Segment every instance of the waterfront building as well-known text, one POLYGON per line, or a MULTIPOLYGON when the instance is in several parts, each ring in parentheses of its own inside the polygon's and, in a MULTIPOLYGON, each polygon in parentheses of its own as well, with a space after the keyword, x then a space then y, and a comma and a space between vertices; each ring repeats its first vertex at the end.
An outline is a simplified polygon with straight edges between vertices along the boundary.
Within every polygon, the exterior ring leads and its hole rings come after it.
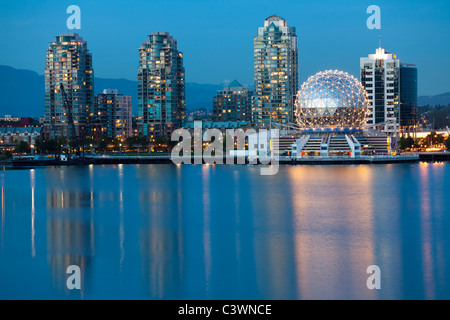
POLYGON ((366 126, 368 111, 368 103, 367 94, 359 81, 348 73, 336 70, 326 70, 308 78, 298 93, 296 101, 296 120, 299 127, 299 136, 295 137, 295 141, 289 146, 289 139, 285 138, 287 144, 281 149, 281 138, 279 150, 280 154, 287 153, 298 158, 311 157, 329 158, 340 157, 357 158, 363 155, 386 154, 390 152, 390 141, 387 136, 370 134, 367 130, 366 126))
POLYGON ((233 122, 240 121, 251 122, 251 108, 253 91, 248 89, 235 80, 222 90, 218 90, 216 95, 213 99, 213 121, 218 122, 233 122))
POLYGON ((36 141, 41 138, 41 134, 42 128, 40 127, 33 127, 0 127, 0 148, 2 149, 8 147, 13 147, 18 143, 22 141, 26 142, 30 145, 34 145, 36 141))
POLYGON ((147 136, 150 138, 161 136, 168 138, 175 129, 182 127, 185 117, 185 70, 183 64, 183 54, 177 49, 177 42, 168 32, 153 32, 146 40, 139 49, 138 86, 138 130, 140 136, 147 136))
POLYGON ((119 94, 117 89, 104 89, 103 92, 95 97, 95 127, 92 131, 93 136, 97 137, 103 134, 109 137, 124 140, 128 137, 132 136, 132 109, 131 96, 126 96, 122 94, 119 94))
POLYGON ((298 60, 297 37, 295 27, 289 27, 284 19, 276 15, 272 15, 265 20, 264 26, 258 28, 257 34, 254 38, 254 74, 255 94, 254 103, 252 109, 252 122, 259 127, 270 127, 273 122, 285 124, 293 122, 294 113, 293 112, 294 102, 298 89, 298 60))
POLYGON ((328 70, 323 72, 319 72, 313 76, 309 77, 302 86, 297 96, 296 103, 296 121, 303 130, 315 129, 335 131, 350 130, 361 131, 366 123, 368 111, 368 104, 367 95, 359 81, 357 79, 345 72, 336 70, 328 70))
POLYGON ((380 131, 392 135, 396 135, 406 132, 410 133, 416 124, 417 100, 417 69, 415 65, 403 63, 394 53, 393 55, 381 47, 377 49, 375 54, 370 54, 366 57, 360 58, 360 78, 361 82, 368 94, 369 106, 368 124, 376 125, 379 124, 380 131))
POLYGON ((64 106, 64 98, 59 86, 63 85, 66 93, 69 105, 72 111, 73 118, 76 134, 79 138, 83 137, 88 129, 93 110, 94 100, 94 76, 92 64, 92 57, 87 47, 87 43, 77 33, 65 33, 57 36, 47 49, 45 75, 45 107, 44 134, 45 138, 56 138, 63 137, 70 138, 69 117, 68 111, 64 106))

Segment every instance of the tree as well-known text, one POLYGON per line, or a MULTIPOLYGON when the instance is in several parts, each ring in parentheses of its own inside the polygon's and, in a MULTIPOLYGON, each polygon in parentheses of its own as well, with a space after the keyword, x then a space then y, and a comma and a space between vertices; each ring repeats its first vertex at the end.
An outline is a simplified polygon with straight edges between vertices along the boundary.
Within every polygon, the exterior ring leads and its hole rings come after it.
POLYGON ((401 150, 409 149, 413 147, 414 147, 415 143, 414 139, 410 136, 409 135, 406 139, 403 135, 399 140, 398 143, 400 151, 401 150))
POLYGON ((97 145, 99 150, 106 151, 107 149, 108 144, 110 139, 104 134, 101 134, 98 139, 97 141, 97 145))
POLYGON ((147 149, 150 143, 150 141, 149 141, 147 136, 141 136, 138 141, 140 146, 145 149, 146 147, 147 149))
POLYGON ((413 138, 410 136, 408 136, 406 140, 407 149, 408 148, 413 148, 415 144, 414 138, 413 138))
POLYGON ((29 143, 25 141, 21 141, 16 145, 15 150, 16 152, 21 153, 27 153, 31 151, 31 149, 29 143))
POLYGON ((167 151, 168 145, 169 142, 167 138, 160 136, 162 137, 157 137, 155 138, 153 143, 152 144, 153 149, 154 149, 161 152, 163 151, 167 151))
POLYGON ((445 141, 445 145, 447 150, 450 150, 450 135, 445 141))
POLYGON ((127 145, 128 149, 133 149, 139 142, 139 138, 136 136, 132 136, 127 138, 126 137, 125 144, 127 145))
POLYGON ((35 147, 40 153, 45 152, 49 153, 58 151, 61 145, 66 145, 64 144, 68 142, 63 142, 66 140, 59 140, 57 141, 53 139, 37 139, 35 142, 35 147))
POLYGON ((42 146, 43 140, 41 139, 36 139, 35 141, 35 145, 36 151, 42 152, 42 146))
POLYGON ((400 150, 405 150, 406 148, 406 139, 403 135, 398 141, 398 145, 400 150))
POLYGON ((434 131, 430 133, 426 138, 429 143, 430 146, 437 145, 435 144, 440 144, 444 143, 444 138, 442 134, 438 134, 434 131))
POLYGON ((88 137, 87 136, 84 140, 84 148, 89 148, 90 151, 91 148, 90 147, 94 142, 94 140, 92 138, 88 137))
POLYGON ((113 146, 113 150, 116 151, 120 150, 122 143, 122 141, 118 138, 116 138, 111 141, 111 142, 113 146))

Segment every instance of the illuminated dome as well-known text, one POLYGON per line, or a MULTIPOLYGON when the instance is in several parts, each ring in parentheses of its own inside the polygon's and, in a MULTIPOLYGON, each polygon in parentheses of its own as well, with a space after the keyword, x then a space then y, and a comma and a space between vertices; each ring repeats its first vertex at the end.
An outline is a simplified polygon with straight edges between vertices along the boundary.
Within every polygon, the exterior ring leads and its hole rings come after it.
POLYGON ((296 104, 296 111, 297 121, 302 128, 314 129, 323 128, 362 128, 365 123, 368 110, 368 102, 366 93, 359 81, 348 73, 336 70, 328 70, 323 72, 319 72, 313 76, 309 77, 307 81, 303 84, 297 95, 296 104))

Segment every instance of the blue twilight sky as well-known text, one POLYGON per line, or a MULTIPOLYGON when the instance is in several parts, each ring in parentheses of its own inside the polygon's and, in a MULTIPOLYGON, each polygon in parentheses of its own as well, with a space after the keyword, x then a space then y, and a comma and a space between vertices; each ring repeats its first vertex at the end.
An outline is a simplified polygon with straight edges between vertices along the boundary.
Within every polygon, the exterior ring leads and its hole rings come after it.
POLYGON ((177 39, 179 51, 183 51, 187 82, 218 84, 235 79, 248 86, 253 83, 253 38, 266 17, 276 14, 286 19, 289 26, 296 26, 299 41, 299 79, 301 83, 316 72, 327 69, 341 69, 359 78, 359 58, 374 52, 378 45, 378 30, 369 30, 366 26, 366 21, 369 16, 366 12, 368 6, 374 4, 381 8, 381 45, 405 62, 417 64, 419 77, 419 95, 438 94, 450 91, 450 0, 427 1, 343 0, 320 1, 284 0, 153 0, 146 1, 102 0, 91 1, 73 0, 68 1, 26 0, 2 0, 0 4, 0 64, 44 73, 46 48, 58 33, 73 32, 67 29, 66 21, 69 16, 65 11, 72 3, 81 7, 81 30, 76 30, 87 42, 93 57, 95 77, 136 79, 138 60, 138 48, 153 31, 167 31, 177 39))

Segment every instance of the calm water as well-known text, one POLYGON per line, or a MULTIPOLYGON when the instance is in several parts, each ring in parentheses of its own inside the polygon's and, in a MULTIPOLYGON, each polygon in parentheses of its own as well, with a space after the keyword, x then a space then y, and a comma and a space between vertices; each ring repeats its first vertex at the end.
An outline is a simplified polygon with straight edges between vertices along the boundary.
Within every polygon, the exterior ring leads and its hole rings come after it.
POLYGON ((1 202, 0 299, 6 299, 242 299, 450 299, 450 211, 447 197, 450 184, 450 164, 421 164, 319 166, 281 166, 276 176, 260 176, 258 167, 249 166, 151 165, 134 165, 38 168, 33 170, 0 171, 1 202), (66 268, 70 265, 80 265, 82 277, 82 290, 68 290, 66 286, 66 268), (376 264, 381 268, 381 290, 369 290, 366 285, 368 266, 376 264))

